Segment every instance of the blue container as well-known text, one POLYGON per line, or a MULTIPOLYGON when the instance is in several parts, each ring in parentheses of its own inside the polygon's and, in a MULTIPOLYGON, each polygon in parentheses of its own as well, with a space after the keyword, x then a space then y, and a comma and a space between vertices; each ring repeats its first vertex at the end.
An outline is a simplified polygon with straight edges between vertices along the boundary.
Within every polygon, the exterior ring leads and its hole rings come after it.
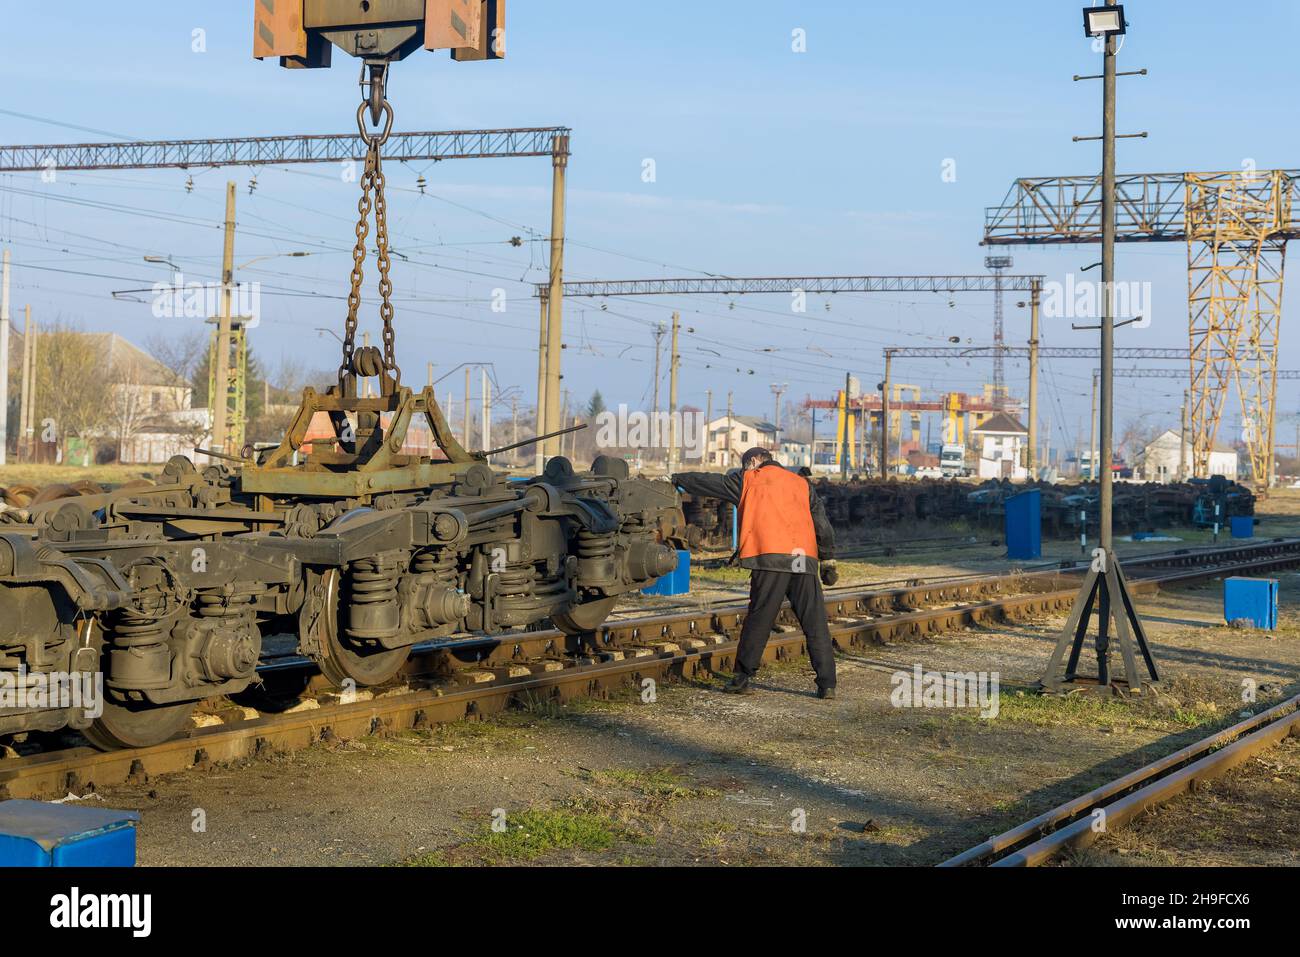
POLYGON ((0 801, 0 867, 133 867, 136 859, 136 827, 140 819, 139 812, 47 803, 27 800, 0 801))
POLYGON ((655 583, 642 589, 642 593, 647 595, 670 596, 688 593, 690 589, 690 552, 686 550, 677 550, 678 560, 676 570, 658 579, 655 583))
POLYGON ((1010 497, 1005 502, 1005 536, 1007 544, 1007 558, 1015 560, 1037 559, 1041 557, 1041 490, 1032 489, 1010 497))
POLYGON ((1230 520, 1231 538, 1250 538, 1254 537, 1254 529, 1255 521, 1253 516, 1232 516, 1230 520))
POLYGON ((1258 579, 1232 576, 1224 581, 1224 619, 1229 623, 1242 619, 1250 620, 1256 628, 1271 630, 1277 628, 1279 583, 1277 579, 1258 579))

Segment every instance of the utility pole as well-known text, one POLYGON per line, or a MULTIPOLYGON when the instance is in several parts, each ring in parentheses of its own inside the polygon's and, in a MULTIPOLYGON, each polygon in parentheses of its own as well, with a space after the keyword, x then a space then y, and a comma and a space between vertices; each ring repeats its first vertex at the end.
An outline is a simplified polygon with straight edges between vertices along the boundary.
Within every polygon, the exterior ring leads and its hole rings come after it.
POLYGON ((1089 480, 1098 481, 1098 466, 1097 429, 1098 417, 1097 400, 1099 372, 1094 371, 1092 381, 1091 418, 1089 450, 1090 454, 1089 467, 1089 480))
POLYGON ((34 458, 34 446, 31 440, 33 434, 34 398, 36 372, 35 353, 37 344, 35 331, 32 323, 30 305, 26 305, 24 312, 24 346, 18 442, 20 450, 20 458, 29 461, 34 458))
POLYGON ((892 358, 892 351, 885 350, 885 373, 881 385, 881 431, 880 454, 880 472, 882 480, 889 475, 890 419, 891 362, 892 358))
POLYGON ((0 277, 0 466, 7 463, 9 374, 10 291, 10 250, 6 248, 3 253, 2 277, 0 277))
POLYGON ((463 446, 468 450, 471 446, 471 367, 467 364, 465 372, 463 428, 463 446))
POLYGON ((480 367, 482 395, 481 400, 481 449, 486 450, 491 449, 491 387, 486 367, 480 367))
POLYGON ((1111 465, 1113 443, 1114 331, 1114 274, 1116 227, 1116 58, 1119 38, 1125 31, 1122 6, 1084 8, 1085 34, 1103 40, 1103 75, 1075 78, 1103 80, 1102 165, 1102 290, 1097 298, 1101 305, 1099 406, 1098 427, 1101 465, 1099 519, 1099 543, 1040 683, 1050 691, 1086 688, 1132 693, 1160 681, 1157 668, 1113 546, 1113 479, 1111 465), (1095 609, 1097 624, 1096 642, 1097 678, 1080 678, 1077 669, 1095 609), (1123 662, 1123 683, 1112 678, 1109 660, 1112 623, 1123 662), (1148 677, 1139 674, 1136 654, 1141 653, 1148 677))
POLYGON ((1028 464, 1031 481, 1037 477, 1039 465, 1038 450, 1037 411, 1040 337, 1039 328, 1041 293, 1041 282, 1034 279, 1031 283, 1030 314, 1031 323, 1029 345, 1028 446, 1028 464))
POLYGON ((670 354, 669 389, 670 442, 668 460, 668 470, 670 474, 676 470, 680 440, 677 421, 679 373, 680 361, 679 347, 680 313, 675 310, 672 315, 672 328, 670 354))
POLYGON ((650 443, 651 447, 657 447, 661 436, 658 435, 659 423, 659 403, 660 361, 662 340, 666 333, 665 327, 660 323, 654 330, 655 349, 653 383, 653 390, 650 443))
MULTIPOLYGON (((547 310, 546 333, 546 361, 547 367, 545 401, 546 427, 538 427, 538 435, 556 431, 560 428, 560 397, 562 337, 563 285, 566 174, 569 157, 569 135, 556 135, 552 142, 553 175, 552 220, 550 247, 549 289, 546 299, 547 310)), ((545 441, 546 458, 560 453, 562 436, 555 436, 545 441)))
POLYGON ((434 384, 434 363, 430 362, 427 365, 428 386, 432 388, 434 384))
MULTIPOLYGON (((706 457, 711 456, 712 450, 709 449, 709 445, 712 439, 712 431, 711 427, 712 415, 712 390, 706 390, 706 409, 705 432, 705 453, 706 457)), ((706 464, 713 464, 711 460, 706 464)), ((1300 457, 1300 451, 1297 456, 1300 457)))
MULTIPOLYGON (((519 440, 518 431, 518 397, 514 396, 511 401, 512 419, 512 444, 517 444, 519 440)), ((512 453, 512 458, 516 459, 514 464, 518 464, 519 450, 516 448, 512 453)))
POLYGON ((228 181, 226 199, 221 300, 221 310, 218 323, 212 394, 209 398, 213 411, 213 445, 217 451, 232 455, 239 451, 229 448, 229 398, 234 254, 236 185, 234 181, 228 181))
POLYGON ((840 456, 841 476, 842 480, 847 480, 849 467, 849 450, 852 440, 852 417, 850 393, 851 374, 846 372, 844 392, 843 419, 841 424, 842 440, 840 456))
POLYGON ((732 464, 733 400, 733 393, 728 391, 727 404, 726 456, 725 468, 730 469, 732 464))
POLYGON ((790 386, 786 383, 778 385, 774 383, 769 386, 774 397, 774 411, 773 424, 776 430, 775 440, 777 449, 780 450, 781 436, 781 399, 790 386))
MULTIPOLYGON (((548 364, 547 360, 548 326, 548 305, 549 295, 540 297, 538 385, 537 390, 537 404, 534 434, 541 435, 545 433, 546 420, 546 397, 548 364)), ((545 442, 536 442, 534 446, 534 469, 540 476, 545 462, 545 442)))

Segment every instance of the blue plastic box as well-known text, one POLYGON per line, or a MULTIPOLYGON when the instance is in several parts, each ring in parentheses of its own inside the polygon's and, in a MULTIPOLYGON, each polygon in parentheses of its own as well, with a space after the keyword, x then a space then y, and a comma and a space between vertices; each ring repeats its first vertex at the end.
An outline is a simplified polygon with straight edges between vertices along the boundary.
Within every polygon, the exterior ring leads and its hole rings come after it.
POLYGON ((686 550, 677 550, 678 560, 676 570, 658 579, 655 583, 642 589, 642 593, 647 595, 670 596, 688 593, 690 589, 690 552, 686 550))
POLYGON ((133 867, 136 859, 136 827, 140 819, 139 812, 47 803, 27 800, 0 801, 0 867, 133 867))
POLYGON ((1255 521, 1253 516, 1231 516, 1230 523, 1231 537, 1235 539, 1242 538, 1250 538, 1254 537, 1254 529, 1255 521))
POLYGON ((1242 619, 1250 620, 1256 628, 1271 630, 1277 628, 1279 583, 1277 579, 1260 579, 1240 577, 1230 577, 1224 581, 1224 619, 1229 623, 1242 619))
POLYGON ((1005 535, 1007 546, 1007 558, 1015 560, 1037 559, 1041 557, 1041 490, 1032 489, 1007 498, 1005 504, 1005 535))

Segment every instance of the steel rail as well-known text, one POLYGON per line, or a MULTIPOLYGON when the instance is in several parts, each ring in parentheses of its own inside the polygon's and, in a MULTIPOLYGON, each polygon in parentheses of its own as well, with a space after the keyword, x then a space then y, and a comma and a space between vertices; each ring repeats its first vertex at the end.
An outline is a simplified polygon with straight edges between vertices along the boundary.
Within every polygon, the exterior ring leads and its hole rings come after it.
MULTIPOLYGON (((408 691, 376 689, 374 698, 346 703, 334 696, 311 710, 263 715, 228 725, 197 728, 156 746, 103 753, 84 746, 0 761, 0 799, 60 795, 89 786, 102 787, 185 769, 306 747, 323 740, 424 727, 501 711, 517 703, 600 694, 633 678, 681 676, 731 668, 746 607, 738 601, 723 607, 609 621, 590 639, 588 656, 565 660, 564 636, 558 631, 526 632, 436 645, 409 663, 405 678, 451 675, 460 687, 449 692, 445 686, 408 691)), ((827 600, 831 634, 843 647, 882 643, 1065 610, 1074 598, 1078 568, 857 592, 827 600), (1026 593, 994 597, 1009 587, 1031 589, 1026 593), (930 609, 914 606, 938 601, 951 603, 930 609)), ((1152 592, 1165 585, 1219 576, 1230 571, 1261 571, 1300 564, 1300 539, 1281 539, 1243 546, 1162 554, 1148 564, 1164 573, 1130 580, 1134 592, 1152 592)), ((783 611, 781 633, 773 634, 764 660, 785 658, 803 650, 804 639, 783 611)))
POLYGON ((1138 814, 1195 788, 1199 783, 1217 777, 1289 735, 1300 736, 1300 694, 1064 803, 943 862, 939 867, 956 867, 983 864, 1002 867, 1042 865, 1067 848, 1085 848, 1104 834, 1127 824, 1138 814), (1093 812, 1099 809, 1104 813, 1102 829, 1095 826, 1093 812))

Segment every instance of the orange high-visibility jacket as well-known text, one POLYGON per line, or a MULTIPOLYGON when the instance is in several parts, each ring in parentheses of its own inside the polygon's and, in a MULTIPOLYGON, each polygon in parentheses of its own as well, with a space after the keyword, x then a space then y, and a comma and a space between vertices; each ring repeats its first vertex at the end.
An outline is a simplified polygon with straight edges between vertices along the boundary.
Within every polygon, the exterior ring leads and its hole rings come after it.
POLYGON ((816 534, 810 506, 809 484, 804 478, 773 464, 744 472, 739 505, 739 556, 741 566, 812 572, 816 570, 818 554, 816 534), (806 567, 792 568, 796 555, 810 559, 806 567))

